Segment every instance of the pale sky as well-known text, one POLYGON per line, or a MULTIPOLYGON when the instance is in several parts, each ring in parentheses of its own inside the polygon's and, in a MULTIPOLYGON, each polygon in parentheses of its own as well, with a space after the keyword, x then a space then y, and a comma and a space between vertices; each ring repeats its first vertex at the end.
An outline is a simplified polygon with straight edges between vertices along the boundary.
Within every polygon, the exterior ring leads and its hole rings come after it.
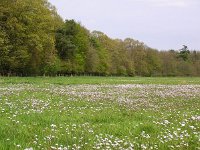
POLYGON ((103 32, 112 38, 117 38, 124 39, 128 37, 141 41, 153 48, 161 50, 177 49, 181 49, 183 44, 188 46, 189 49, 193 49, 200 50, 200 0, 48 0, 54 5, 55 5, 59 13, 63 19, 73 19, 79 22, 89 30, 97 30, 103 32))

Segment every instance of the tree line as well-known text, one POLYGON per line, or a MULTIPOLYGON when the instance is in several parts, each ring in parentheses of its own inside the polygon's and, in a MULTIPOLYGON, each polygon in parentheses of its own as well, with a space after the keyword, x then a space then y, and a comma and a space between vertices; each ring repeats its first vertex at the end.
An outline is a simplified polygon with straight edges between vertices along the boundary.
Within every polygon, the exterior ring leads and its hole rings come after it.
POLYGON ((139 41, 129 38, 124 40, 118 39, 112 39, 105 34, 99 31, 93 31, 91 32, 79 23, 73 20, 69 20, 63 21, 61 17, 57 14, 55 7, 50 4, 47 0, 0 0, 0 75, 9 76, 7 75, 26 76, 49 75, 53 76, 58 75, 100 75, 104 76, 108 75, 125 76, 200 76, 200 51, 189 51, 188 49, 161 51, 151 48, 139 41))

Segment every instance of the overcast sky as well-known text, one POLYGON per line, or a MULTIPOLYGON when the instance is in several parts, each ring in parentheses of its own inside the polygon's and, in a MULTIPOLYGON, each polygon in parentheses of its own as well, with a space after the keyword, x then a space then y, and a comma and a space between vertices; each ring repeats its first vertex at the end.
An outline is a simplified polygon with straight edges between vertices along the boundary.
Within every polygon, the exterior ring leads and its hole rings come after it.
POLYGON ((91 31, 94 30, 102 31, 103 32, 112 38, 119 38, 124 39, 128 37, 142 41, 149 46, 160 50, 177 49, 181 49, 183 44, 187 45, 191 49, 196 49, 200 50, 200 0, 49 0, 52 4, 56 6, 58 12, 62 17, 64 19, 74 19, 79 22, 91 31))

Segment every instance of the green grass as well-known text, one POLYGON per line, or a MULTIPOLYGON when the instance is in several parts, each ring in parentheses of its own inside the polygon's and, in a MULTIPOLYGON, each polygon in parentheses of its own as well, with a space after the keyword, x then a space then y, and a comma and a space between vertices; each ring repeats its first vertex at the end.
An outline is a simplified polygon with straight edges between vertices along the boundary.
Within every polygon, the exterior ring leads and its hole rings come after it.
POLYGON ((81 76, 74 76, 70 77, 0 77, 0 83, 10 83, 14 84, 21 83, 29 83, 34 84, 32 83, 41 84, 47 83, 52 84, 98 84, 182 84, 200 84, 200 77, 99 77, 81 76))
POLYGON ((14 77, 1 77, 0 84, 0 150, 14 150, 30 148, 36 149, 65 149, 63 148, 88 150, 95 149, 154 149, 172 149, 191 150, 200 148, 199 140, 200 130, 200 101, 200 78, 167 78, 113 77, 38 77, 23 78, 14 77))

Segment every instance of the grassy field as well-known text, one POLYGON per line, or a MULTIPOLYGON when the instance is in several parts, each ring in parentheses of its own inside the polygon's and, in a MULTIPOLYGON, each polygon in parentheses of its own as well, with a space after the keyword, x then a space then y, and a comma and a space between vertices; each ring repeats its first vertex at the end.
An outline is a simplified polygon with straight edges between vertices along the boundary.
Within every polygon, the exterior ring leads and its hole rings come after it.
POLYGON ((166 149, 195 150, 200 150, 200 78, 167 78, 115 77, 35 77, 26 78, 12 77, 0 77, 0 150, 38 150, 42 149, 47 150, 75 150, 79 149, 83 150, 100 149, 127 150, 136 149, 140 150, 151 149, 165 150, 166 149))
POLYGON ((85 76, 79 77, 74 76, 72 77, 25 77, 27 78, 19 77, 0 77, 0 82, 1 84, 10 83, 15 84, 19 83, 40 84, 38 85, 45 84, 58 84, 62 85, 71 84, 167 84, 174 85, 181 84, 179 85, 195 84, 199 84, 200 86, 200 77, 95 77, 85 76))

